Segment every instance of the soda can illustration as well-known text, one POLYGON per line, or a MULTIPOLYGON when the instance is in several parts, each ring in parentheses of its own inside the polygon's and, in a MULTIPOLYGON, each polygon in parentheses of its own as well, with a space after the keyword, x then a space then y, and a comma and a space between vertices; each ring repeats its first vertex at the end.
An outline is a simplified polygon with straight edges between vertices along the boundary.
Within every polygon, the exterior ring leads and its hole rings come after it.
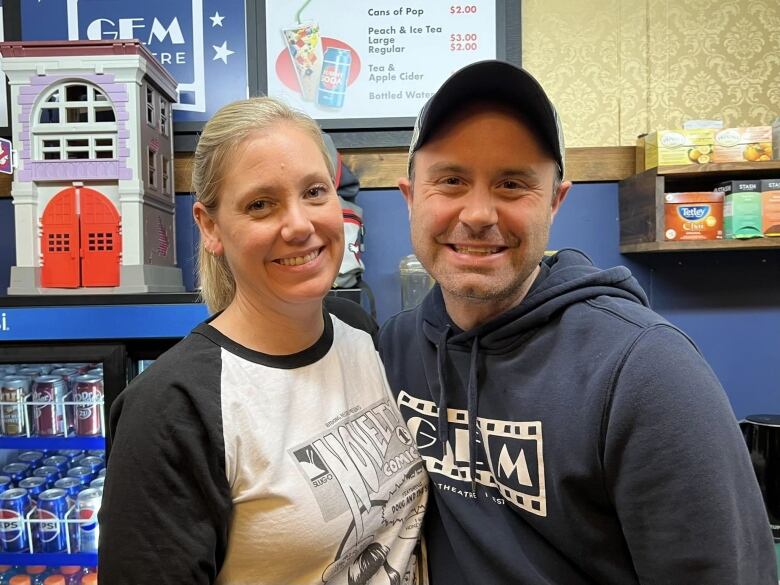
POLYGON ((88 488, 79 493, 76 506, 79 523, 79 548, 81 552, 97 552, 99 536, 98 513, 101 504, 102 494, 100 490, 92 488, 88 488))
POLYGON ((37 520, 39 520, 37 528, 38 540, 42 552, 60 552, 67 549, 67 530, 65 520, 69 505, 65 489, 53 488, 43 492, 38 496, 37 509, 34 513, 37 520))
POLYGON ((332 108, 343 108, 352 60, 351 50, 331 47, 324 52, 323 65, 317 96, 317 105, 332 108))
POLYGON ((78 436, 97 436, 103 433, 103 417, 102 413, 104 392, 102 378, 86 374, 75 378, 72 392, 75 405, 75 431, 78 436))
POLYGON ((0 546, 4 552, 22 552, 27 550, 29 546, 27 532, 25 526, 25 516, 29 506, 29 497, 27 491, 22 488, 14 488, 0 493, 0 546))
POLYGON ((33 382, 32 401, 34 405, 33 427, 35 434, 43 436, 65 435, 65 408, 63 402, 68 390, 67 384, 61 376, 40 376, 33 382))
POLYGON ((48 489, 48 484, 45 478, 36 476, 32 476, 23 479, 18 483, 18 487, 26 489, 31 500, 35 501, 42 492, 48 489))

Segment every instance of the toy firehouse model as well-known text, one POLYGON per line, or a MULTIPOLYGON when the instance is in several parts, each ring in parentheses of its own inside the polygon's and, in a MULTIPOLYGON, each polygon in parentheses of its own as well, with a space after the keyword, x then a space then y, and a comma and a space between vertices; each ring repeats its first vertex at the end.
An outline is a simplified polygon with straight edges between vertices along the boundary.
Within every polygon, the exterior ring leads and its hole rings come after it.
POLYGON ((42 41, 0 43, 1 67, 9 79, 16 167, 12 188, 16 236, 16 266, 11 268, 9 294, 183 292, 181 270, 176 266, 174 232, 173 141, 171 105, 176 99, 176 81, 138 41, 42 41))

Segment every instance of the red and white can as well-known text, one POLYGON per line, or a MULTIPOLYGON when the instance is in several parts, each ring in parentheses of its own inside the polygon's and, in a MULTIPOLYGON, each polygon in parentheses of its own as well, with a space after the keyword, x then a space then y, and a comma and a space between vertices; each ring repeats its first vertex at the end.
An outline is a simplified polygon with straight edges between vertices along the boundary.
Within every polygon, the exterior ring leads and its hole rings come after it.
POLYGON ((33 415, 33 430, 36 435, 48 436, 65 435, 65 427, 64 398, 68 391, 67 382, 60 376, 45 375, 37 377, 34 381, 32 391, 33 415))
POLYGON ((79 436, 98 436, 103 434, 103 415, 104 395, 103 382, 100 376, 88 375, 77 376, 74 380, 73 392, 73 400, 75 404, 76 417, 75 424, 75 433, 79 436))

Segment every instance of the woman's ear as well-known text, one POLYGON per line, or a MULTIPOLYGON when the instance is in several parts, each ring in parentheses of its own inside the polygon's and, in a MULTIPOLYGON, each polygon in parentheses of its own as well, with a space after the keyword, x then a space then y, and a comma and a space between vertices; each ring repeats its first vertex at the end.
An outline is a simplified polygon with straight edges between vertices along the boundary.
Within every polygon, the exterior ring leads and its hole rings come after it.
POLYGON ((208 253, 218 256, 222 255, 223 249, 218 226, 206 207, 201 202, 196 202, 193 206, 193 217, 198 226, 203 244, 204 248, 208 253))

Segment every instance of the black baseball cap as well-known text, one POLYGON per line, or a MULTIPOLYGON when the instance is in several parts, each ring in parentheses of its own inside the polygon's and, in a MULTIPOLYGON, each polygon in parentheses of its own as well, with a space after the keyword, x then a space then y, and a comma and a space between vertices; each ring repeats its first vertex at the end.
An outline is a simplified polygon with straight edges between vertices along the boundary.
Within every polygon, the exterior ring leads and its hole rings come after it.
POLYGON ((565 150, 563 132, 556 109, 537 80, 522 68, 507 62, 498 60, 485 60, 468 65, 451 75, 425 104, 417 117, 409 150, 408 169, 410 173, 413 154, 429 140, 436 132, 455 112, 476 101, 488 100, 506 105, 520 114, 556 162, 563 177, 565 150))

